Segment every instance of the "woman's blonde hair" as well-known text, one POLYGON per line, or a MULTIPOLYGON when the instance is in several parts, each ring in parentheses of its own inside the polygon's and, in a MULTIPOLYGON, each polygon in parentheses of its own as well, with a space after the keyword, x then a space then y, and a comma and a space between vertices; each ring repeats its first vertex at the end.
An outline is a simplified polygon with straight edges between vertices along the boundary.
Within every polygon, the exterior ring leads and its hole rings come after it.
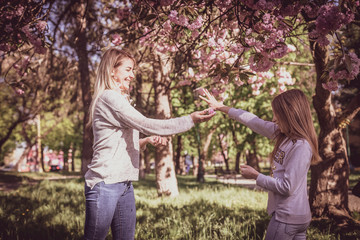
POLYGON ((273 112, 277 119, 279 127, 275 133, 275 146, 273 151, 271 154, 271 160, 273 161, 279 147, 285 140, 292 140, 305 139, 311 146, 313 155, 311 161, 313 163, 317 162, 320 158, 318 151, 318 142, 317 137, 311 115, 310 105, 305 95, 302 91, 297 89, 293 89, 280 94, 273 99, 272 104, 273 112))
POLYGON ((113 70, 122 64, 124 59, 130 59, 134 61, 134 66, 136 62, 135 59, 131 54, 126 51, 119 49, 115 47, 112 47, 105 51, 102 57, 99 65, 97 71, 92 100, 89 111, 89 119, 86 126, 91 127, 94 115, 94 111, 96 102, 99 97, 105 90, 110 89, 117 89, 118 87, 116 83, 112 77, 113 70))

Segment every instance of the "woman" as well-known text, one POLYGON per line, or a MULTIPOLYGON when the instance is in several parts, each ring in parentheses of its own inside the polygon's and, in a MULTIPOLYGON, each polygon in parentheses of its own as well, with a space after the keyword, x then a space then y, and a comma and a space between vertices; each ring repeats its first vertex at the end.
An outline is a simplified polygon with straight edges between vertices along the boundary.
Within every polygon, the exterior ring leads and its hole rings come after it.
POLYGON ((206 101, 214 110, 218 110, 228 114, 230 118, 234 119, 247 126, 256 132, 271 139, 275 140, 275 146, 271 155, 272 171, 272 176, 266 176, 258 172, 253 168, 247 165, 241 166, 241 173, 245 178, 256 179, 256 184, 261 187, 267 190, 269 195, 267 208, 268 212, 272 217, 268 226, 265 240, 306 239, 306 232, 311 220, 311 213, 307 193, 307 173, 311 163, 319 159, 317 138, 311 116, 310 106, 304 94, 301 90, 294 89, 285 92, 275 97, 272 102, 273 116, 273 122, 264 121, 253 114, 243 110, 228 107, 219 102, 205 89, 204 92, 206 97, 200 96, 200 98, 206 101))
POLYGON ((139 172, 139 150, 148 143, 159 144, 166 144, 160 139, 154 140, 154 136, 139 141, 139 132, 149 135, 170 135, 186 131, 192 128, 195 123, 209 120, 215 114, 207 114, 207 110, 196 112, 183 117, 165 120, 159 120, 147 118, 138 112, 129 102, 129 91, 130 83, 135 79, 134 72, 135 60, 128 52, 114 48, 110 48, 103 54, 97 73, 93 98, 90 108, 90 114, 89 125, 92 125, 94 140, 93 148, 94 152, 92 160, 85 175, 86 216, 85 223, 85 239, 105 239, 111 225, 113 239, 134 239, 136 218, 135 202, 132 181, 137 181, 139 172))

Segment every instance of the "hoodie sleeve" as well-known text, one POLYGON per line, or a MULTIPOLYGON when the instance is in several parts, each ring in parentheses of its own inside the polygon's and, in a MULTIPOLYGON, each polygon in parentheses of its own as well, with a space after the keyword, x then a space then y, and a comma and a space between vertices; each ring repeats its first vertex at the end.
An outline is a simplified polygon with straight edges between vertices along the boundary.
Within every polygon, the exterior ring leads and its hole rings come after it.
POLYGON ((245 125, 255 132, 264 136, 270 139, 272 139, 276 136, 273 135, 278 127, 275 123, 269 121, 265 121, 253 114, 244 110, 240 109, 231 108, 228 113, 229 117, 245 125))

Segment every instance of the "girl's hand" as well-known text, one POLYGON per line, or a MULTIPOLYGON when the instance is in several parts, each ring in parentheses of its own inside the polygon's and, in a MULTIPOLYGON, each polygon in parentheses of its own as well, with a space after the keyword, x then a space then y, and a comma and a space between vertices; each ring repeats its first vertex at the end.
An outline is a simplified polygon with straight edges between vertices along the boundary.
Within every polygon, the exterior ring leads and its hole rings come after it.
POLYGON ((200 95, 199 97, 203 100, 207 102, 211 108, 215 109, 213 110, 218 110, 222 107, 224 107, 224 106, 223 102, 221 102, 217 101, 213 95, 206 89, 202 89, 205 96, 205 97, 200 95))
POLYGON ((250 166, 246 165, 241 165, 240 168, 242 176, 243 176, 248 179, 254 179, 256 180, 259 174, 259 172, 255 170, 255 169, 250 166))
POLYGON ((202 89, 203 93, 204 96, 205 94, 205 97, 200 95, 199 97, 203 100, 206 101, 213 110, 218 110, 227 114, 229 112, 230 108, 230 107, 224 105, 223 102, 221 102, 217 101, 213 95, 209 93, 210 92, 206 89, 202 89))
POLYGON ((168 141, 166 137, 155 136, 151 136, 147 138, 147 142, 156 147, 157 146, 166 146, 168 141))

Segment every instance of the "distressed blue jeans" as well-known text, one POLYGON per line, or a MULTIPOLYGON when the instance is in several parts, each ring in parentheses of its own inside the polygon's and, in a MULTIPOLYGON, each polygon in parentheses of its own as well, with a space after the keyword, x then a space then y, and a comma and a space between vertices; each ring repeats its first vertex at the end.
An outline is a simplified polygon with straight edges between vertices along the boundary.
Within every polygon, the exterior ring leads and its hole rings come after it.
POLYGON ((111 225, 111 228, 113 239, 120 240, 133 240, 135 234, 136 214, 135 201, 133 187, 131 182, 123 182, 111 184, 105 184, 103 181, 95 185, 92 189, 85 184, 86 210, 84 237, 87 240, 101 240, 105 239, 111 225))
POLYGON ((305 240, 306 238, 306 233, 308 226, 309 228, 310 223, 300 224, 290 224, 277 221, 274 216, 271 219, 267 229, 265 240, 305 240))

